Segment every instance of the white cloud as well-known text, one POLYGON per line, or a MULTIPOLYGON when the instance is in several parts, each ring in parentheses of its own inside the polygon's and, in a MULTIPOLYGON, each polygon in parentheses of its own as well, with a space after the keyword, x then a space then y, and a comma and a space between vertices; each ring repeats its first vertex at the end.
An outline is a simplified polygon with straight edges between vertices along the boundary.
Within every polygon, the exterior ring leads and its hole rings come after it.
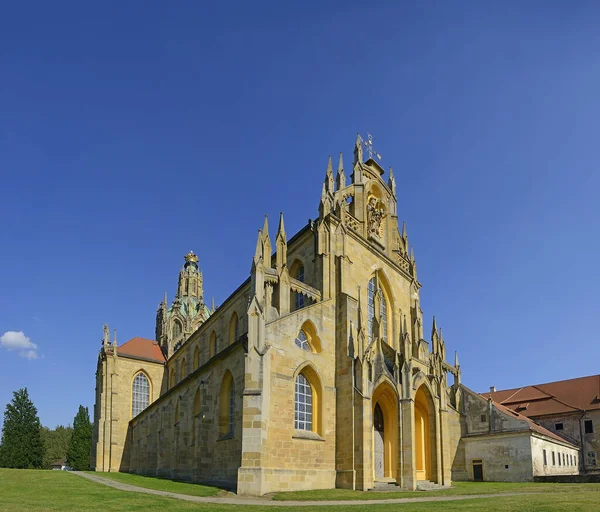
POLYGON ((19 350, 19 355, 28 359, 38 359, 37 345, 30 340, 22 331, 6 331, 0 338, 0 345, 9 350, 19 350))

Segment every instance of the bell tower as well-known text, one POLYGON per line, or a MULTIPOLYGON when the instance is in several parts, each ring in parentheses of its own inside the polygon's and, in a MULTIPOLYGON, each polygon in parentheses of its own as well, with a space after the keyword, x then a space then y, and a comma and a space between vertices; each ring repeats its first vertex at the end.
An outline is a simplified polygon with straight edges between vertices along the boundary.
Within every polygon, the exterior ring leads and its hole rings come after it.
POLYGON ((191 250, 184 258, 185 262, 179 274, 177 292, 174 300, 169 307, 166 292, 164 299, 158 307, 156 321, 156 339, 160 345, 165 357, 169 358, 179 347, 210 315, 210 311, 204 302, 203 283, 202 273, 199 267, 197 255, 191 250))

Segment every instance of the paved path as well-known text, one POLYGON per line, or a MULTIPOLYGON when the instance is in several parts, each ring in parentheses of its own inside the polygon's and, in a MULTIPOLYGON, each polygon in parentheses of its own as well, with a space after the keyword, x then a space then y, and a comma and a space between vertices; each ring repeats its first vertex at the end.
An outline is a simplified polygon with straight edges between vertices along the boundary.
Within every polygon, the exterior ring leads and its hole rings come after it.
POLYGON ((72 471, 71 473, 101 484, 125 491, 144 493, 199 503, 213 503, 231 505, 247 505, 285 507, 347 506, 352 505, 372 505, 451 501, 512 496, 541 494, 536 492, 520 492, 496 494, 437 496, 410 498, 401 498, 370 500, 342 500, 320 501, 274 501, 261 498, 229 497, 202 497, 157 490, 135 486, 87 473, 72 471))

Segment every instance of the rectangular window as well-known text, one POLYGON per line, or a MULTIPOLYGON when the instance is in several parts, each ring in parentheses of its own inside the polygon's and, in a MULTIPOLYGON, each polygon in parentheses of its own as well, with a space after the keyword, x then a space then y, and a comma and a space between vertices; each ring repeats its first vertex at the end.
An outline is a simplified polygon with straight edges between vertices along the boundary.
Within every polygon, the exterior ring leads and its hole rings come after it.
POLYGON ((552 451, 552 465, 554 466, 556 465, 555 458, 555 453, 556 452, 552 451))
POLYGON ((558 455, 558 466, 561 466, 561 455, 560 453, 556 454, 558 455))
POLYGON ((543 449, 543 463, 545 467, 547 464, 547 453, 545 449, 543 449))
POLYGON ((564 428, 564 427, 563 423, 555 423, 555 430, 563 430, 564 428))
POLYGON ((590 466, 596 466, 596 452, 588 452, 587 455, 587 465, 590 466))
POLYGON ((584 420, 584 428, 585 434, 590 434, 594 433, 593 425, 593 421, 591 420, 584 420))
POLYGON ((487 416, 486 414, 482 414, 480 417, 480 420, 482 423, 486 423, 487 421, 487 416))
POLYGON ((562 458, 563 456, 563 466, 566 466, 566 456, 563 452, 562 458))

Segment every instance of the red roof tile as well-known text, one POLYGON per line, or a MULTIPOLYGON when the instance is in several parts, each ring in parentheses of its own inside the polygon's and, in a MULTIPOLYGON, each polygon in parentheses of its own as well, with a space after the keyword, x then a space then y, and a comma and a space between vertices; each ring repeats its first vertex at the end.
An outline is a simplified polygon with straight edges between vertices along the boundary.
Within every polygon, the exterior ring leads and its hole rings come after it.
POLYGON ((481 394, 487 398, 491 396, 494 401, 520 412, 524 415, 535 418, 541 416, 562 414, 587 410, 600 410, 600 375, 596 375, 542 384, 481 394))
POLYGON ((117 348, 118 355, 129 356, 150 361, 164 363, 165 359, 161 349, 156 341, 138 337, 133 338, 117 348))
POLYGON ((529 426, 529 429, 533 431, 543 435, 570 445, 575 447, 577 446, 558 435, 536 423, 529 418, 501 404, 494 402, 494 406, 506 414, 514 417, 518 420, 527 422, 529 426))

